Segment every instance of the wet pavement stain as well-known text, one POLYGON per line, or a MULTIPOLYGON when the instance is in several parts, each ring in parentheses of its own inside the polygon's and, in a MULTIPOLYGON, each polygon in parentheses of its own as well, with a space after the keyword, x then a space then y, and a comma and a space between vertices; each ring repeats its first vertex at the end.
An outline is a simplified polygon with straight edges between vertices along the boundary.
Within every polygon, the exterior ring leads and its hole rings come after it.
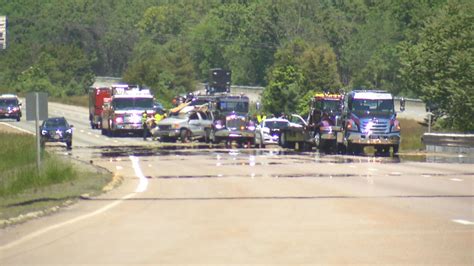
MULTIPOLYGON (((471 163, 473 159, 473 155, 441 155, 411 154, 396 156, 375 156, 368 154, 352 155, 327 154, 316 152, 306 152, 302 153, 296 151, 280 149, 226 149, 219 146, 215 146, 204 144, 180 145, 148 146, 139 145, 135 146, 112 146, 82 147, 92 151, 92 158, 116 158, 132 156, 141 157, 160 156, 158 157, 177 156, 181 156, 185 157, 192 156, 218 156, 218 160, 248 160, 249 158, 262 157, 270 158, 275 161, 282 160, 286 163, 270 162, 269 165, 287 164, 286 162, 306 164, 315 163, 332 163, 336 164, 359 163, 393 163, 416 162, 439 163, 471 163)), ((237 162, 233 165, 259 165, 259 162, 237 162)), ((67 153, 71 156, 74 152, 67 153)))

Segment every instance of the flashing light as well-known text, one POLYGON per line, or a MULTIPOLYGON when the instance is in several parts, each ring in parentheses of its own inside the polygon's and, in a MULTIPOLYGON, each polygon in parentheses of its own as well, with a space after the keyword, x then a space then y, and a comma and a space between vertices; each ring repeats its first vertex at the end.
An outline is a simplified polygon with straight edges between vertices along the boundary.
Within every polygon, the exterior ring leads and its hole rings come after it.
POLYGON ((346 126, 347 130, 354 131, 358 131, 358 127, 354 120, 350 119, 346 122, 346 126))
POLYGON ((317 93, 314 97, 318 99, 335 99, 339 100, 342 99, 342 95, 338 94, 332 94, 317 93))
POLYGON ((391 131, 394 132, 399 132, 401 128, 399 121, 395 119, 396 120, 391 120, 391 131))
POLYGON ((124 121, 123 117, 119 116, 117 117, 115 117, 115 122, 116 124, 120 124, 124 122, 124 121))
POLYGON ((255 130, 255 126, 254 125, 250 125, 246 128, 248 128, 248 130, 253 131, 255 130))
POLYGON ((46 130, 42 130, 41 133, 42 135, 46 135, 47 133, 47 131, 46 130))

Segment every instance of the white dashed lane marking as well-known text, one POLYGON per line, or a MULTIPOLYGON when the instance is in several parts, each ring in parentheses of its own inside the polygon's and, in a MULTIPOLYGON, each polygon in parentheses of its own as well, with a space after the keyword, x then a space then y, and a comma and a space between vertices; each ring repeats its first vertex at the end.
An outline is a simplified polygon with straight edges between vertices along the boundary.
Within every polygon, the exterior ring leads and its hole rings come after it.
POLYGON ((454 178, 449 179, 452 181, 458 182, 462 182, 463 180, 464 179, 454 178))
POLYGON ((460 219, 453 219, 452 221, 456 223, 458 223, 464 225, 474 225, 474 222, 466 220, 460 219))

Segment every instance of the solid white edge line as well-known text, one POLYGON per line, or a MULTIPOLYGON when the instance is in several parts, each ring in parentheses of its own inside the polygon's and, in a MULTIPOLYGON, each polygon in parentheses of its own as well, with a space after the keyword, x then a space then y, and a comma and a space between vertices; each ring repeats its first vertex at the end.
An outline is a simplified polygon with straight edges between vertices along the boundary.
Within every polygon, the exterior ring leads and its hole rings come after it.
POLYGON ((121 202, 134 196, 137 193, 131 193, 116 201, 97 210, 93 212, 64 222, 47 227, 25 236, 17 240, 0 247, 0 251, 11 248, 29 240, 33 239, 44 234, 53 230, 59 228, 84 220, 102 213, 112 208, 121 203, 121 202))
POLYGON ((134 192, 141 193, 145 191, 146 191, 148 184, 148 179, 144 176, 142 171, 139 165, 139 161, 138 157, 133 156, 129 156, 130 160, 131 160, 133 169, 134 169, 135 175, 139 178, 139 182, 138 186, 134 192))
POLYGON ((8 126, 12 128, 23 132, 26 133, 33 135, 37 134, 29 131, 15 126, 4 122, 0 122, 0 124, 8 126))
POLYGON ((148 184, 148 180, 143 174, 139 166, 137 157, 131 156, 130 157, 136 175, 140 181, 137 187, 135 192, 128 194, 113 202, 91 213, 83 215, 73 219, 60 223, 50 226, 32 233, 10 243, 0 246, 0 251, 8 249, 18 245, 22 243, 35 238, 56 229, 81 221, 105 212, 121 203, 122 202, 136 195, 137 193, 146 191, 148 184))

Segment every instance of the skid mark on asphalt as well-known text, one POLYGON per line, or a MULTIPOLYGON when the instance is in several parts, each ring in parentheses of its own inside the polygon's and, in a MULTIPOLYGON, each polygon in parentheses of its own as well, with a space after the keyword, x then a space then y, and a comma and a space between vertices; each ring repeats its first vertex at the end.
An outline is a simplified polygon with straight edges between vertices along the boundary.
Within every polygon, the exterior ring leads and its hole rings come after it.
POLYGON ((113 202, 97 210, 92 212, 72 219, 67 221, 50 226, 34 232, 14 241, 4 245, 0 247, 0 251, 4 250, 9 249, 25 242, 31 240, 54 230, 60 228, 73 224, 78 222, 95 216, 103 213, 115 207, 121 203, 128 200, 132 199, 137 193, 143 192, 147 189, 148 181, 143 174, 138 163, 138 158, 130 156, 135 173, 140 180, 135 192, 126 195, 120 198, 112 200, 113 202))

